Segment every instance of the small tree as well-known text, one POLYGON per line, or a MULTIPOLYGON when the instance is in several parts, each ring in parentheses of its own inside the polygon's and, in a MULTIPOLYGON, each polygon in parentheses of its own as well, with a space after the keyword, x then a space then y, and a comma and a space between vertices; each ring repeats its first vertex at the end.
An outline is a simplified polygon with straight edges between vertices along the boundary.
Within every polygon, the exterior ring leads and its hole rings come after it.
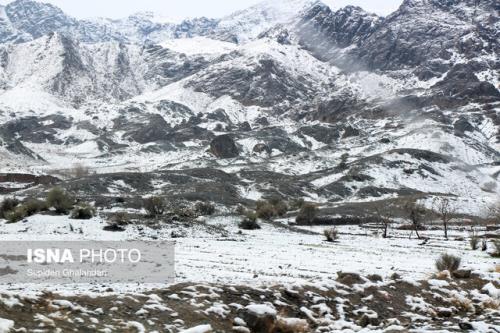
POLYGON ((433 202, 433 207, 436 214, 440 219, 443 225, 444 235, 448 241, 448 227, 451 220, 453 219, 456 212, 455 206, 452 203, 448 198, 440 197, 442 198, 435 198, 433 202))
POLYGON ((74 201, 71 197, 66 191, 59 187, 56 187, 48 192, 46 203, 47 202, 48 206, 54 208, 57 214, 66 214, 72 209, 74 201))
POLYGON ((165 200, 161 197, 154 196, 149 198, 144 199, 144 208, 146 211, 148 216, 154 218, 160 216, 164 214, 166 209, 166 204, 165 200))
POLYGON ((388 230, 390 226, 393 222, 393 217, 391 212, 388 208, 383 212, 378 208, 377 207, 376 212, 376 213, 378 221, 382 224, 383 232, 383 238, 387 238, 388 236, 388 230))
POLYGON ((406 210, 407 215, 411 222, 414 230, 416 233, 418 239, 421 239, 420 235, 418 231, 422 226, 422 222, 423 218, 425 215, 425 208, 422 206, 413 201, 408 201, 404 206, 405 212, 406 210))
POLYGON ((303 205, 297 217, 296 218, 296 223, 299 224, 307 224, 311 225, 314 219, 318 214, 319 211, 316 205, 308 203, 303 205))

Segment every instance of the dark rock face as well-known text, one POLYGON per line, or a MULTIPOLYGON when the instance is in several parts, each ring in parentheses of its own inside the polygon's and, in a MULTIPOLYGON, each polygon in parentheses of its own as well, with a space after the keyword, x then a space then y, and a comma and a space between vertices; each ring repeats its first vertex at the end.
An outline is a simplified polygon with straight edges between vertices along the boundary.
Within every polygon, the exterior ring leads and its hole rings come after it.
POLYGON ((295 28, 295 32, 299 36, 301 45, 308 49, 318 58, 324 60, 331 60, 337 58, 337 50, 343 48, 347 47, 352 44, 358 44, 372 34, 380 23, 381 19, 375 15, 367 13, 358 7, 350 6, 343 8, 336 12, 334 12, 327 6, 320 2, 305 13, 295 28))
POLYGON ((233 138, 229 135, 221 135, 212 140, 210 144, 210 152, 214 155, 219 158, 234 158, 239 156, 239 150, 233 138))
POLYGON ((143 144, 153 142, 162 141, 166 139, 170 131, 170 127, 168 123, 159 115, 151 115, 148 120, 148 124, 141 126, 138 130, 133 131, 129 134, 132 139, 137 142, 143 144))
POLYGON ((314 96, 315 92, 314 86, 312 82, 306 78, 298 80, 285 68, 270 56, 259 59, 257 63, 249 63, 249 67, 244 68, 230 67, 219 70, 211 70, 203 72, 199 77, 187 83, 187 87, 192 87, 198 92, 203 92, 218 98, 225 95, 229 95, 244 105, 256 105, 264 107, 276 107, 284 101, 308 100, 310 96, 314 96))

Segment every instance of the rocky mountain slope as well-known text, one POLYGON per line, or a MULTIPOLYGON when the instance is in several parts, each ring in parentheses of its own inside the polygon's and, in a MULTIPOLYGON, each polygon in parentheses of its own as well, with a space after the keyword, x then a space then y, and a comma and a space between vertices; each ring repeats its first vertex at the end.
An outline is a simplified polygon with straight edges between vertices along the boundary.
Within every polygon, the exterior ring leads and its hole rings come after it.
POLYGON ((395 13, 382 18, 353 6, 334 11, 317 0, 270 0, 220 19, 197 18, 177 23, 158 21, 150 14, 137 14, 122 20, 99 19, 78 21, 51 5, 28 0, 18 0, 0 8, 0 171, 60 175, 80 163, 97 174, 84 182, 106 185, 87 188, 94 195, 123 195, 153 192, 191 197, 187 194, 207 188, 207 199, 227 206, 279 194, 288 198, 302 197, 329 207, 341 203, 360 202, 418 195, 428 204, 434 196, 451 196, 464 213, 482 214, 498 198, 500 166, 499 4, 493 0, 405 0, 395 13), (127 180, 124 186, 114 186, 117 172, 127 180), (148 183, 134 181, 139 171, 148 183))

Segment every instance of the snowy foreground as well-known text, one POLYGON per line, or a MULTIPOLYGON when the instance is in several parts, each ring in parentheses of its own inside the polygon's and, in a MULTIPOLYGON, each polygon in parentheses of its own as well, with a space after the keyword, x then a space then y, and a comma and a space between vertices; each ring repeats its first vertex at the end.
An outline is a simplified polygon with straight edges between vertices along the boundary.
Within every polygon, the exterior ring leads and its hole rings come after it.
POLYGON ((261 223, 261 230, 239 232, 236 218, 224 216, 210 218, 187 228, 172 225, 153 230, 144 226, 129 226, 125 232, 108 232, 101 230, 105 222, 97 218, 87 221, 70 220, 59 216, 35 216, 22 223, 0 225, 1 240, 81 240, 170 239, 173 231, 183 236, 176 239, 176 283, 172 285, 78 285, 55 286, 19 285, 2 286, 0 293, 0 312, 8 319, 0 320, 0 332, 10 332, 8 327, 25 327, 30 332, 74 331, 105 332, 176 332, 191 328, 188 332, 232 331, 239 332, 329 332, 362 331, 396 332, 437 330, 460 331, 463 326, 479 332, 498 332, 500 321, 498 309, 500 293, 498 260, 481 251, 471 251, 467 240, 470 229, 454 229, 448 241, 443 240, 441 230, 421 232, 429 241, 425 244, 413 237, 409 239, 410 231, 390 230, 390 239, 383 239, 377 231, 354 226, 340 226, 340 237, 337 243, 327 243, 322 236, 323 227, 292 228, 283 223, 261 223), (454 279, 446 275, 436 276, 435 259, 444 252, 462 256, 462 268, 472 269, 472 279, 454 279), (23 307, 23 315, 15 310, 23 307))

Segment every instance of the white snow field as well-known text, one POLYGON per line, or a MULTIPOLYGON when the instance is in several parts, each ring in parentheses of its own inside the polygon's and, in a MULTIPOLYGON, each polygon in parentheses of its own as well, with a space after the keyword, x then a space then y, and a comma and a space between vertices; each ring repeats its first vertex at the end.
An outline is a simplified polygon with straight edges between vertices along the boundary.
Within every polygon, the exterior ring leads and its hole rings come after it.
MULTIPOLYGON (((355 226, 339 226, 340 240, 335 243, 326 242, 322 234, 325 227, 318 226, 292 230, 285 225, 259 222, 263 229, 239 233, 237 225, 241 218, 229 216, 219 216, 181 230, 185 237, 175 239, 176 283, 191 282, 255 285, 292 284, 311 284, 336 280, 338 271, 359 273, 363 275, 376 274, 387 277, 396 272, 409 281, 428 279, 436 272, 435 261, 443 252, 462 256, 462 266, 490 279, 499 279, 500 274, 492 272, 500 261, 481 251, 471 251, 469 245, 470 229, 451 229, 449 241, 444 240, 441 230, 422 231, 420 236, 430 238, 426 245, 413 234, 409 238, 411 231, 389 230, 390 238, 383 239, 380 232, 355 226), (226 229, 229 233, 223 236, 208 232, 204 223, 226 229)), ((8 224, 0 222, 0 240, 134 240, 171 239, 171 232, 180 228, 166 225, 159 228, 151 229, 145 226, 129 226, 125 232, 110 232, 101 230, 106 223, 98 217, 87 221, 72 220, 62 216, 37 216, 29 217, 25 223, 8 224)), ((72 287, 49 286, 49 289, 65 290, 71 293, 72 287)), ((122 286, 125 290, 137 290, 149 286, 122 286)), ((72 291, 77 293, 81 286, 72 291)), ((86 286, 91 289, 97 286, 86 286)))

